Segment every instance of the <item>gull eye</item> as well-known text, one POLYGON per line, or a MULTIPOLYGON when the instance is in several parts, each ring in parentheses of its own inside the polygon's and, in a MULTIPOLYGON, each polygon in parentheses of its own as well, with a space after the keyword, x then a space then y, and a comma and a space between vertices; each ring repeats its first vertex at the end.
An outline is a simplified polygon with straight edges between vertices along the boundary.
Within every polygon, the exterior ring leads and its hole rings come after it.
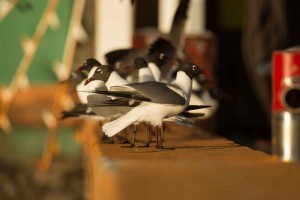
POLYGON ((102 69, 97 69, 96 73, 97 72, 98 73, 102 73, 103 72, 102 69))
POLYGON ((87 61, 84 61, 84 66, 87 66, 87 61))
POLYGON ((194 65, 192 66, 192 70, 194 70, 194 71, 198 69, 198 66, 194 65))

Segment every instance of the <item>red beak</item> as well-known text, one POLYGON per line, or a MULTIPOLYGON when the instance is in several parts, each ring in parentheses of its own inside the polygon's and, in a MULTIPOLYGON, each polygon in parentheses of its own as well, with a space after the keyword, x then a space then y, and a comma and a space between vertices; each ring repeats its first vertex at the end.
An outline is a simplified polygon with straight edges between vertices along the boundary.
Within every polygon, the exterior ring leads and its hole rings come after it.
POLYGON ((174 65, 178 65, 178 60, 173 58, 172 59, 168 59, 167 58, 166 63, 170 64, 174 66, 174 65))
POLYGON ((129 65, 123 67, 123 71, 128 73, 133 72, 135 68, 129 65))
POLYGON ((77 68, 76 72, 79 74, 82 70, 84 66, 81 66, 77 68))
POLYGON ((87 79, 84 84, 85 85, 86 85, 92 81, 96 80, 92 77, 91 78, 87 79))
POLYGON ((211 71, 207 70, 204 69, 202 73, 203 74, 207 77, 212 77, 213 75, 211 71))

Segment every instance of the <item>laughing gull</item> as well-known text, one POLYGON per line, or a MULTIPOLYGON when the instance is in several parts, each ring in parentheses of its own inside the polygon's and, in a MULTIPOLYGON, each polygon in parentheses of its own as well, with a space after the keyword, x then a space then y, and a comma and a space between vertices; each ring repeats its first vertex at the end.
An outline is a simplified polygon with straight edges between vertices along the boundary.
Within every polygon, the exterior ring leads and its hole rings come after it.
MULTIPOLYGON (((91 84, 91 82, 98 81, 102 81, 105 85, 105 86, 97 90, 105 91, 109 90, 111 87, 116 86, 121 86, 129 84, 126 80, 121 77, 112 67, 111 65, 101 65, 96 69, 90 78, 86 79, 84 85, 87 86, 91 84)), ((97 106, 98 102, 106 101, 111 100, 111 98, 104 95, 86 93, 85 91, 90 91, 88 90, 82 90, 82 92, 87 94, 87 98, 88 104, 97 115, 103 115, 103 113, 107 113, 107 117, 111 111, 112 115, 116 115, 116 113, 123 114, 127 113, 131 108, 127 106, 121 106, 117 107, 113 106, 107 107, 103 107, 97 106)), ((96 88, 92 88, 92 90, 98 89, 96 88)))
MULTIPOLYGON (((192 78, 197 75, 206 73, 206 70, 202 69, 196 65, 191 63, 184 63, 177 73, 176 80, 173 85, 157 82, 151 82, 135 83, 122 86, 117 86, 111 87, 109 91, 93 91, 93 92, 126 99, 129 106, 134 108, 121 117, 113 121, 107 123, 103 125, 102 129, 105 134, 110 137, 113 136, 131 124, 143 122, 150 124, 156 128, 157 134, 157 148, 163 148, 161 137, 161 129, 163 120, 183 112, 189 104, 192 85, 192 78)), ((111 100, 107 102, 108 105, 115 100, 111 100)))
MULTIPOLYGON (((99 95, 95 95, 89 95, 88 98, 89 105, 98 115, 102 115, 102 113, 106 111, 99 111, 102 109, 108 109, 107 107, 112 110, 116 110, 121 114, 125 114, 131 110, 134 105, 133 104, 129 105, 127 99, 118 98, 113 101, 109 101, 111 103, 104 105, 100 102, 108 102, 109 99, 108 97, 99 95)), ((94 73, 90 78, 86 80, 86 84, 87 84, 94 80, 99 80, 103 81, 107 86, 107 90, 114 86, 129 84, 108 65, 102 65, 96 69, 94 73)), ((155 81, 153 74, 149 67, 147 62, 144 58, 140 57, 135 59, 135 64, 138 71, 139 78, 139 82, 155 81)), ((190 110, 201 109, 209 106, 197 106, 189 106, 187 110, 179 115, 178 116, 174 116, 170 119, 166 119, 166 121, 174 121, 178 124, 187 126, 191 126, 194 122, 191 118, 197 116, 201 116, 204 114, 191 114, 186 111, 190 110)), ((134 123, 134 131, 132 137, 131 144, 132 145, 128 147, 134 147, 135 139, 137 128, 138 123, 134 123)), ((144 147, 148 147, 150 143, 151 129, 150 125, 148 125, 148 133, 147 140, 144 147)), ((116 116, 116 114, 113 115, 116 116)))
MULTIPOLYGON (((124 79, 117 73, 115 72, 111 66, 104 66, 104 65, 97 68, 94 73, 90 78, 86 80, 85 84, 88 84, 92 81, 96 80, 100 80, 104 82, 108 90, 113 86, 121 86, 129 83, 124 79)), ((140 57, 135 59, 135 65, 138 70, 139 77, 139 81, 144 82, 151 81, 155 81, 155 80, 146 60, 140 57)), ((90 105, 93 111, 94 109, 96 114, 100 115, 103 114, 95 109, 104 109, 103 106, 99 106, 98 102, 102 102, 109 99, 102 99, 105 98, 109 98, 106 96, 101 96, 97 95, 89 95, 88 97, 89 107, 90 105)), ((118 102, 118 106, 111 105, 110 108, 106 108, 106 109, 117 110, 121 114, 125 114, 133 108, 130 105, 129 107, 126 101, 123 107, 122 104, 123 100, 119 98, 113 102, 118 102)), ((130 148, 135 146, 135 139, 137 128, 138 123, 134 123, 134 131, 132 137, 131 144, 130 148)), ((149 138, 151 133, 148 132, 148 137, 145 147, 149 145, 149 138)), ((147 131, 150 131, 149 127, 147 131)))
POLYGON ((175 47, 170 42, 163 38, 158 38, 146 49, 135 49, 135 48, 115 50, 105 54, 106 62, 113 66, 114 70, 124 78, 130 82, 138 82, 137 70, 135 66, 134 60, 139 57, 144 57, 149 62, 149 66, 151 69, 155 77, 156 81, 160 81, 161 77, 161 72, 159 71, 163 68, 167 77, 170 68, 171 70, 174 64, 177 60, 175 47))
POLYGON ((100 62, 93 58, 90 58, 84 61, 82 66, 78 67, 76 70, 72 71, 68 79, 61 82, 66 82, 71 86, 72 90, 76 90, 76 86, 82 82, 84 80, 88 78, 88 75, 90 71, 91 71, 93 67, 96 67, 101 65, 100 62))
MULTIPOLYGON (((162 38, 159 38, 150 46, 147 57, 149 66, 153 74, 156 81, 161 81, 162 77, 161 76, 161 72, 162 68, 174 69, 177 65, 177 59, 175 47, 168 41, 167 40, 162 38)), ((173 70, 169 70, 169 74, 172 74, 173 70)), ((164 77, 165 80, 168 77, 164 77)))
MULTIPOLYGON (((201 105, 202 106, 189 105, 187 109, 183 112, 178 115, 174 116, 170 118, 164 119, 164 122, 174 122, 179 125, 183 126, 190 127, 195 123, 194 119, 199 118, 205 116, 204 112, 200 113, 194 110, 197 110, 212 107, 210 106, 205 105, 203 103, 199 104, 196 105, 201 105)), ((140 58, 135 59, 135 63, 137 70, 138 68, 139 76, 139 82, 143 82, 156 81, 150 68, 147 62, 144 58, 140 57, 140 58)), ((151 135, 151 125, 148 124, 147 131, 148 129, 147 141, 144 147, 148 147, 150 145, 151 135)), ((134 143, 132 143, 132 146, 134 146, 134 143)), ((135 135, 132 136, 135 137, 135 135)), ((209 109, 204 109, 207 110, 209 109)))
MULTIPOLYGON (((114 85, 125 85, 126 81, 115 72, 111 67, 103 65, 97 68, 93 75, 86 82, 86 84, 94 80, 100 80, 106 82, 107 88, 108 89, 114 85)), ((108 101, 111 103, 104 105, 100 102, 105 102, 103 98, 104 97, 108 98, 105 96, 93 95, 89 95, 88 98, 89 105, 93 109, 97 108, 98 109, 102 107, 111 107, 111 109, 119 109, 120 114, 125 114, 130 111, 135 104, 128 105, 128 99, 124 99, 120 98, 113 101, 108 101)), ((147 62, 144 58, 140 57, 135 59, 135 64, 138 71, 139 78, 139 82, 155 81, 153 74, 149 67, 147 62)), ((180 116, 174 116, 166 121, 174 121, 178 124, 187 126, 191 126, 193 122, 191 118, 191 114, 182 112, 180 116)), ((135 147, 135 139, 137 128, 138 123, 134 123, 134 131, 132 135, 131 146, 128 147, 135 147)), ((148 129, 147 141, 143 147, 147 147, 150 145, 151 129, 151 125, 147 124, 148 129)), ((189 110, 199 109, 203 108, 203 106, 190 106, 189 110)), ((98 114, 101 115, 101 112, 94 111, 98 114)))
MULTIPOLYGON (((84 85, 88 86, 88 85, 92 84, 90 82, 98 81, 102 81, 105 85, 104 89, 99 89, 102 90, 109 90, 111 87, 116 86, 121 86, 129 84, 126 80, 121 77, 111 66, 112 65, 102 65, 98 67, 97 67, 92 76, 85 81, 84 85)), ((99 101, 106 101, 111 99, 111 98, 101 95, 94 94, 92 95, 88 93, 85 94, 88 94, 87 101, 88 99, 88 104, 94 109, 99 101)), ((116 108, 112 107, 111 110, 116 109, 118 109, 118 112, 122 113, 126 113, 129 111, 127 107, 121 107, 116 108)), ((95 110, 95 114, 101 115, 102 113, 95 110)), ((83 90, 83 94, 84 93, 86 93, 84 91, 90 91, 88 90, 83 90)), ((92 88, 92 90, 98 89, 96 88, 92 88)))
MULTIPOLYGON (((64 111, 62 113, 62 119, 73 117, 81 118, 82 119, 95 120, 102 123, 106 121, 112 120, 119 117, 120 113, 118 110, 105 108, 100 107, 91 109, 88 105, 88 98, 92 99, 96 97, 89 97, 91 95, 80 91, 97 89, 102 90, 106 90, 106 87, 103 81, 97 80, 92 83, 88 85, 85 85, 86 80, 91 77, 97 68, 103 66, 99 61, 93 58, 89 58, 83 62, 83 65, 79 67, 71 73, 70 77, 67 81, 72 84, 72 89, 76 90, 78 98, 80 103, 70 110, 64 111)), ((97 95, 97 98, 101 98, 102 100, 106 100, 111 99, 102 95, 97 95)))
MULTIPOLYGON (((78 67, 77 70, 72 72, 70 77, 72 82, 76 82, 75 87, 77 92, 78 91, 93 89, 100 87, 103 87, 104 83, 101 81, 96 81, 92 84, 88 86, 85 86, 84 84, 85 82, 97 68, 98 67, 102 65, 99 61, 93 58, 88 58, 90 59, 85 60, 82 66, 78 67)), ((89 94, 78 92, 77 93, 80 102, 87 105, 87 97, 89 94)))
MULTIPOLYGON (((72 91, 76 91, 84 89, 90 89, 92 88, 84 87, 84 83, 91 73, 99 66, 101 66, 101 63, 97 60, 93 58, 89 58, 84 61, 82 66, 78 67, 76 70, 72 71, 68 79, 64 81, 68 83, 72 91)), ((94 114, 91 109, 87 107, 87 98, 88 94, 84 93, 77 92, 78 100, 79 98, 80 103, 78 104, 73 108, 67 111, 63 111, 62 114, 62 119, 63 119, 71 117, 77 117, 81 118, 86 117, 90 117, 94 115, 94 114)), ((98 88, 101 87, 102 83, 96 82, 95 82, 93 86, 90 87, 94 88, 98 88)))
MULTIPOLYGON (((106 87, 104 89, 100 89, 103 91, 108 90, 112 87, 115 86, 120 86, 125 85, 129 83, 116 72, 111 65, 102 65, 97 68, 94 72, 92 76, 86 80, 84 84, 87 85, 96 80, 97 81, 102 81, 104 82, 106 87)), ((103 116, 103 113, 106 113, 106 117, 116 117, 116 116, 125 114, 131 110, 131 107, 126 106, 128 105, 122 106, 122 105, 115 107, 117 106, 106 106, 108 107, 100 106, 99 107, 98 102, 106 101, 111 100, 111 98, 104 95, 85 93, 89 95, 87 96, 88 106, 98 115, 103 116)), ((134 132, 136 132, 136 123, 134 126, 134 132)), ((133 138, 132 141, 134 141, 135 134, 133 134, 133 138)), ((135 143, 131 142, 131 146, 135 146, 133 144, 135 143)), ((125 131, 125 138, 127 134, 125 131)))

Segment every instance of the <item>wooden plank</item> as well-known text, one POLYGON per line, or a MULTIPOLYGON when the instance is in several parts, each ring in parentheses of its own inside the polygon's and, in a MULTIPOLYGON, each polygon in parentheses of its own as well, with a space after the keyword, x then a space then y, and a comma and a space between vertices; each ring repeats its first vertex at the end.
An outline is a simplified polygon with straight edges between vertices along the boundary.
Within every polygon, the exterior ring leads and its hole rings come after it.
MULTIPOLYGON (((196 139, 192 137, 195 131, 199 131, 199 129, 185 129, 172 126, 164 146, 175 149, 158 150, 154 148, 154 144, 149 148, 121 148, 121 144, 94 144, 90 152, 92 176, 89 183, 93 189, 90 198, 94 200, 105 199, 195 199, 297 199, 300 194, 298 187, 300 183, 300 166, 295 164, 282 163, 271 156, 264 153, 252 150, 246 147, 240 146, 226 139, 217 137, 203 138, 196 139)), ((94 139, 99 136, 90 134, 94 139)))

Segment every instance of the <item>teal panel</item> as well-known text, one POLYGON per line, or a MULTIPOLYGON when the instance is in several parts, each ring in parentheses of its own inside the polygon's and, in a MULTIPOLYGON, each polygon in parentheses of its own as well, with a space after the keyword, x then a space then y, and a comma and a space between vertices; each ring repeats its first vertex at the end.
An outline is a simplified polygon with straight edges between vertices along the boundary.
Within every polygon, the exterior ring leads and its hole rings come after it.
MULTIPOLYGON (((4 20, 0 22, 0 84, 9 84, 12 79, 23 56, 23 51, 21 47, 21 41, 22 37, 27 36, 32 37, 36 29, 42 15, 48 5, 48 1, 25 0, 21 0, 19 4, 8 14, 4 20), (31 9, 21 9, 23 4, 27 2, 31 5, 31 9)), ((57 12, 60 22, 60 28, 54 31, 49 26, 42 40, 35 56, 32 62, 28 72, 29 81, 32 83, 38 83, 53 82, 57 80, 52 70, 53 62, 62 60, 63 52, 69 26, 72 8, 73 0, 61 0, 58 5, 57 12)))
MULTIPOLYGON (((10 161, 21 161, 37 159, 41 158, 45 146, 47 135, 47 129, 24 127, 14 127, 12 133, 8 134, 0 134, 0 159, 4 159, 10 161)), ((67 128, 60 128, 57 134, 57 138, 61 149, 61 156, 65 156, 69 157, 73 156, 76 157, 81 155, 81 145, 75 141, 73 133, 75 129, 67 128)))

